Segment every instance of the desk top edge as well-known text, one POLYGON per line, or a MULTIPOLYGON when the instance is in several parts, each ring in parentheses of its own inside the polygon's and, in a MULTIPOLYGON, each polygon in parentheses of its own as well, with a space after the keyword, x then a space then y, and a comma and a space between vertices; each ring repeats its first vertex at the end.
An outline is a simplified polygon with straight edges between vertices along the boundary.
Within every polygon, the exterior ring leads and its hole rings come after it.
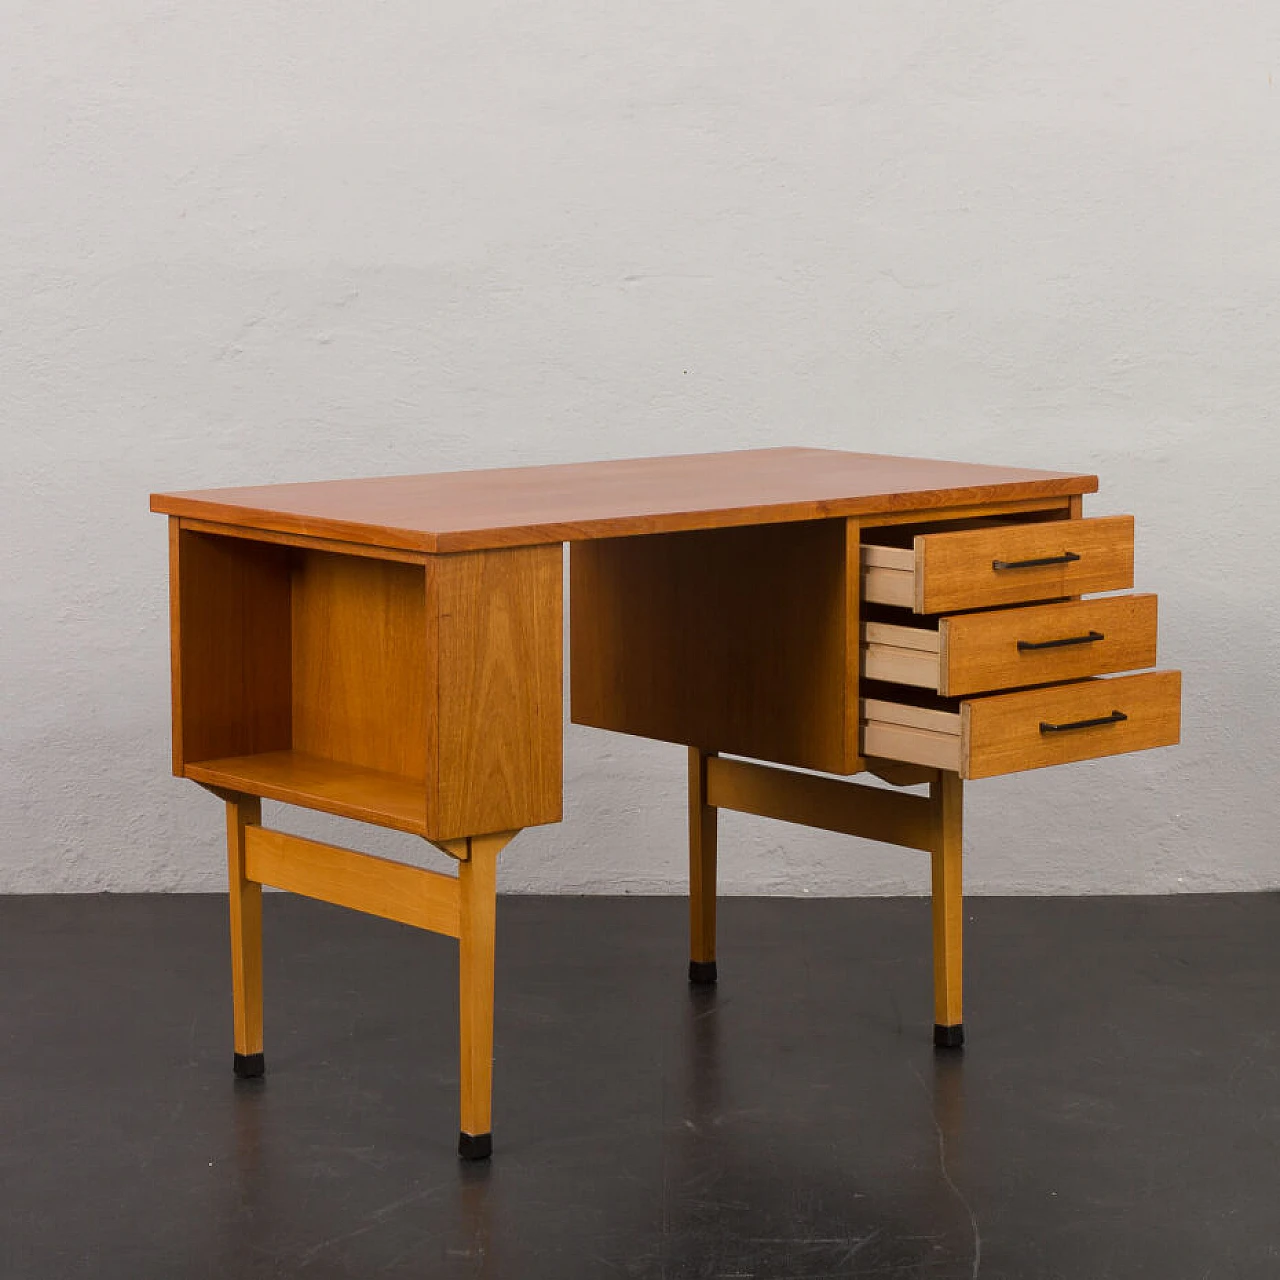
POLYGON ((429 553, 445 553, 611 537, 852 516, 859 517, 1096 493, 1097 476, 808 448, 773 448, 719 453, 273 485, 151 494, 151 511, 224 525, 429 553))

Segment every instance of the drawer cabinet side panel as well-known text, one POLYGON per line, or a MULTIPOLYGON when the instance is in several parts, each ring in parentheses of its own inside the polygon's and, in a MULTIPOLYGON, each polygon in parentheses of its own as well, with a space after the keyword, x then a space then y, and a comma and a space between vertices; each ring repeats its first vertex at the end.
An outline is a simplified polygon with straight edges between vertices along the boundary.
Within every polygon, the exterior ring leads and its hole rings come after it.
POLYGON ((563 552, 559 544, 437 556, 428 563, 428 653, 433 655, 437 673, 435 705, 428 708, 427 744, 436 757, 434 775, 428 779, 428 834, 432 839, 451 839, 559 821, 562 815, 562 638, 563 552))

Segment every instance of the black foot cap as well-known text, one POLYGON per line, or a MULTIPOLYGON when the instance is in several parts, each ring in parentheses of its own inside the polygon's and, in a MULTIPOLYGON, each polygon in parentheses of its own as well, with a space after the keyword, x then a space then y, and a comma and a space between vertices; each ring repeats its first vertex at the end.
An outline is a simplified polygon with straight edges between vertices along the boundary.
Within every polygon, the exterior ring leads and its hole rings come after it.
POLYGON ((717 983, 717 965, 715 961, 709 962, 690 961, 688 977, 691 984, 700 985, 711 985, 717 983))
POLYGON ((479 1161, 489 1159, 492 1153, 492 1137, 491 1133, 471 1135, 461 1131, 459 1138, 458 1154, 465 1161, 479 1161))
POLYGON ((940 1048, 959 1048, 963 1047, 965 1039, 963 1024, 957 1024, 952 1026, 934 1025, 934 1046, 940 1048))
POLYGON ((265 1072, 264 1053, 243 1055, 235 1052, 233 1062, 234 1075, 239 1079, 255 1079, 263 1077, 265 1072))

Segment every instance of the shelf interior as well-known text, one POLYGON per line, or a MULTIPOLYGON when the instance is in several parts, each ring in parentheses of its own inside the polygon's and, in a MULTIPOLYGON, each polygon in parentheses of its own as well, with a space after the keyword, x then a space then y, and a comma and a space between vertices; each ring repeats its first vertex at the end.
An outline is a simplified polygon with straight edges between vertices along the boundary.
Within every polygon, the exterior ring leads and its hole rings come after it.
POLYGON ((311 808, 424 836, 426 832, 426 787, 423 779, 382 772, 291 750, 286 750, 186 763, 185 776, 197 782, 311 808))

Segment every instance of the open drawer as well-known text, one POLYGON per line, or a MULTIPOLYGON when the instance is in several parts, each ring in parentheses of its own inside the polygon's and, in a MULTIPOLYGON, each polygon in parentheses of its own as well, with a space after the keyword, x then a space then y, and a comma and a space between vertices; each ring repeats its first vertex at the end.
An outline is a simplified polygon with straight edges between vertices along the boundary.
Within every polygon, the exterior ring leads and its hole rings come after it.
POLYGON ((1089 519, 998 524, 915 536, 912 547, 865 544, 861 548, 863 598, 868 602, 893 605, 928 614, 1064 598, 1092 593, 1130 589, 1133 585, 1134 520, 1130 515, 1089 519))
POLYGON ((862 623, 863 674, 866 679, 905 684, 952 696, 1046 684, 1154 666, 1157 642, 1157 597, 1150 593, 945 616, 934 626, 907 626, 875 621, 862 623))
POLYGON ((946 708, 920 702, 863 698, 860 711, 864 755, 955 771, 968 780, 1175 744, 1180 738, 1181 673, 1173 671, 1095 679, 964 700, 946 708))

